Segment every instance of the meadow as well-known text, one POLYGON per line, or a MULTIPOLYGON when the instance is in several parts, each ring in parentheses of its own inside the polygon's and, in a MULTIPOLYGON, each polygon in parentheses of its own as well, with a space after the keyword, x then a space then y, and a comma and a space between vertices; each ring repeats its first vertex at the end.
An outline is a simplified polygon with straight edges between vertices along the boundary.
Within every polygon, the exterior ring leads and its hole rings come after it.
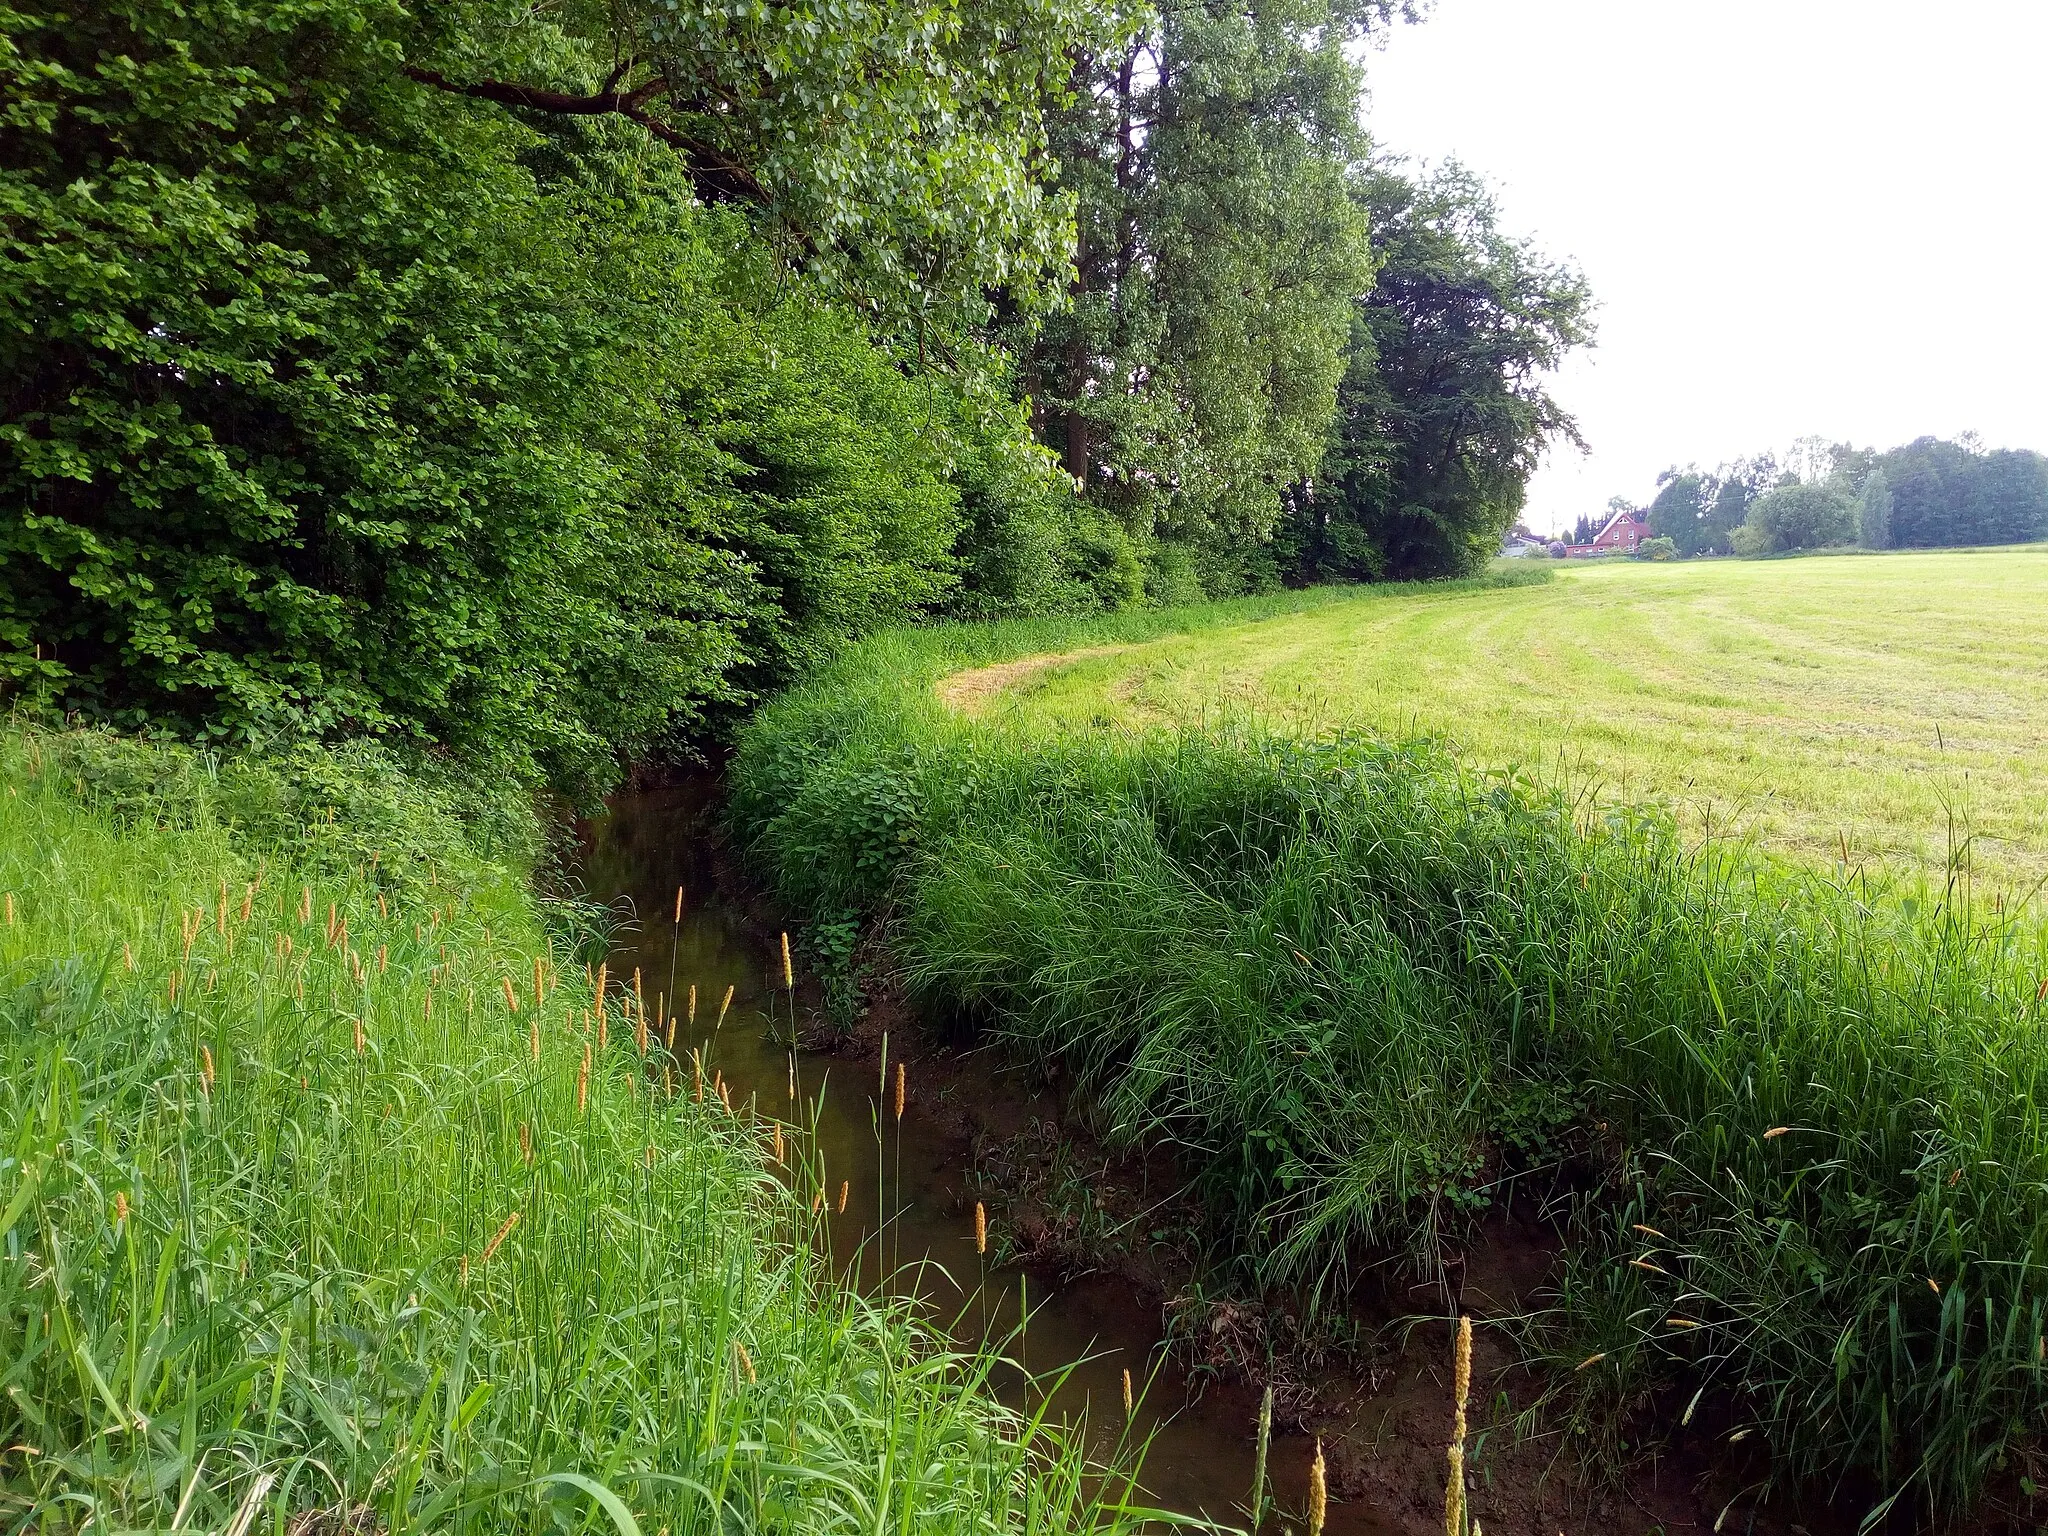
POLYGON ((532 816, 423 783, 371 748, 242 761, 94 734, 14 729, 0 737, 0 1463, 0 1524, 10 1531, 180 1529, 317 1536, 407 1531, 1027 1533, 1130 1525, 1058 1432, 1005 1411, 985 1389, 992 1357, 957 1353, 898 1306, 849 1294, 814 1256, 814 1173, 768 1120, 705 1091, 616 979, 586 968, 603 952, 603 925, 577 902, 534 898, 532 816))
MULTIPOLYGON (((1995 595, 2000 566, 1903 557, 1667 570, 1521 571, 1456 587, 1291 594, 1188 611, 886 632, 761 709, 731 766, 733 827, 780 899, 809 922, 879 924, 918 1005, 1025 1058, 1058 1065, 1112 1140, 1182 1151, 1220 1256, 1249 1286, 1316 1312, 1377 1279, 1438 1279, 1455 1270, 1490 1209, 1519 1200, 1546 1211, 1565 1254, 1535 1315, 1497 1322, 1552 1382, 1547 1420, 1642 1447, 1693 1436, 1761 1455, 1764 1486, 1928 1521, 2034 1499, 2048 1407, 2048 1127, 2038 1108, 2048 1049, 2048 927, 2031 906, 1869 861, 1774 857, 1619 792, 1588 796, 1564 776, 1497 772, 1407 728, 1379 735, 1273 683, 1217 707, 1171 692, 1212 656, 1283 655, 1325 684, 1393 648, 1358 634, 1515 628, 1588 607, 1622 630, 1718 581, 1760 606, 1771 588, 1899 593, 1931 587, 1925 570, 1974 571, 1995 595)), ((1627 712, 1623 669, 1588 658, 1578 696, 1592 714, 1627 712)), ((1891 620, 1894 643, 1912 655, 1989 654, 1987 625, 1968 648, 1891 620)), ((1845 641, 1850 686, 1886 688, 1877 659, 1845 641)), ((1740 652, 1702 669, 1746 676, 1792 665, 1740 652)), ((1654 760, 1675 766, 1692 748, 1662 742, 1654 760)))
POLYGON ((1515 768, 1620 802, 1662 802, 1694 831, 1710 825, 1754 837, 1764 848, 1823 864, 1870 862, 1937 879, 1964 843, 1979 883, 2018 891, 2048 878, 2048 546, 2015 550, 1899 553, 1882 557, 1740 562, 1570 564, 1540 588, 1359 599, 1272 619, 1161 637, 1071 661, 1021 671, 985 687, 954 683, 967 707, 1051 731, 1197 722, 1234 710, 1301 732, 1353 727, 1382 736, 1430 735, 1475 768, 1515 768))

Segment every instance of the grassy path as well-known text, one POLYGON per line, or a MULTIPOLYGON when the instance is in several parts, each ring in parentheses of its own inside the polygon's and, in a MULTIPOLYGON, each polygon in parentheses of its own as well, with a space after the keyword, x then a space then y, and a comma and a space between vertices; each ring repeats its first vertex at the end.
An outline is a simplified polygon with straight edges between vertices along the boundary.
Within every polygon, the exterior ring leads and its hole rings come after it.
POLYGON ((1005 690, 968 690, 973 711, 1048 732, 1184 721, 1235 709, 1309 731, 1340 726, 1445 737, 1466 760, 1492 768, 1516 766, 1635 799, 1666 800, 1695 827, 1707 817, 1755 834, 1767 847, 1813 859, 1870 858, 1939 875, 1947 856, 1952 818, 1970 834, 1977 878, 2010 888, 2048 879, 2048 547, 2016 551, 1915 553, 1864 559, 1569 567, 1549 586, 1386 597, 1373 594, 1289 616, 1167 638, 1020 672, 1005 690))

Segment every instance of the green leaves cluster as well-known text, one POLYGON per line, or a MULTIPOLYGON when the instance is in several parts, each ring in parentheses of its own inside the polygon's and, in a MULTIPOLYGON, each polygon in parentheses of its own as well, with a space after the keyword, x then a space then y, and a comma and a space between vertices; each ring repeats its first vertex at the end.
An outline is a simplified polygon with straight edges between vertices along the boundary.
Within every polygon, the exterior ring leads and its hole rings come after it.
MULTIPOLYGON (((700 207, 689 167, 619 117, 515 115, 410 78, 400 66, 418 56, 455 70, 441 33, 391 4, 128 1, 71 15, 0 9, 0 88, 5 88, 0 285, 0 676, 56 706, 131 727, 151 720, 204 736, 385 732, 585 792, 611 779, 617 759, 696 732, 849 633, 913 615, 958 590, 954 545, 965 520, 1045 522, 1055 484, 994 377, 909 377, 858 318, 790 278, 743 216, 700 207)), ((539 68, 532 54, 588 59, 588 44, 558 30, 547 49, 515 30, 500 68, 539 68)), ((464 42, 496 35, 473 15, 464 42)))
POLYGON ((1351 193, 1370 218, 1376 277, 1354 307, 1343 382, 1321 472, 1291 503, 1279 540, 1285 565, 1295 579, 1412 579, 1470 574, 1495 556, 1523 504, 1525 488, 1547 444, 1579 441, 1575 423, 1548 392, 1547 379, 1571 349, 1591 342, 1591 296, 1583 275, 1500 231, 1495 199, 1476 175, 1453 163, 1419 177, 1381 161, 1355 171, 1351 193))

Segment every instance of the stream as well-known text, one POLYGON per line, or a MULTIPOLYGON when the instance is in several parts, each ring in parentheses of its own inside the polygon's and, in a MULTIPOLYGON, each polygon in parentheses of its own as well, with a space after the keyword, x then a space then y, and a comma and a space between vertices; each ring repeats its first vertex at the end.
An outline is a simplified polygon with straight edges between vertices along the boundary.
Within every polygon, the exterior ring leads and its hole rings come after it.
MULTIPOLYGON (((921 1111, 914 1092, 900 1122, 885 1112, 876 1064, 798 1051, 794 1066, 799 1109, 790 1105, 789 1005, 780 994, 780 957, 754 941, 718 896, 711 847, 718 781, 708 775, 674 787, 622 793, 586 827, 582 880, 588 897, 603 903, 629 899, 634 917, 615 937, 609 963, 616 978, 640 972, 648 1004, 666 996, 670 1015, 685 1015, 691 986, 697 994, 694 1040, 711 1042, 705 1075, 721 1071, 737 1105, 749 1099, 801 1125, 816 1115, 815 1154, 823 1156, 829 1189, 850 1184, 845 1211, 831 1219, 830 1250, 861 1289, 915 1290, 930 1320, 966 1346, 995 1337, 1016 1366, 997 1375, 998 1391, 1013 1407, 1038 1406, 1052 1376, 1068 1371, 1053 1391, 1052 1416, 1086 1420, 1098 1455, 1110 1452, 1123 1428, 1123 1373, 1127 1368, 1143 1395, 1132 1426, 1134 1440, 1151 1437, 1140 1480, 1145 1503, 1241 1527, 1253 1475, 1256 1399, 1247 1389, 1189 1376, 1163 1358, 1159 1305, 1111 1275, 1059 1277, 1019 1268, 984 1269, 975 1249, 968 1146, 921 1111), (733 997, 721 1027, 712 1027, 728 986, 733 997), (672 920, 678 885, 684 891, 682 920, 672 920), (1028 1299, 1028 1326, 1017 1329, 1021 1299, 1028 1299)), ((1300 1524, 1313 1442, 1275 1431, 1268 1463, 1280 1517, 1267 1520, 1269 1531, 1300 1524)), ((1331 1502, 1327 1530, 1340 1536, 1381 1536, 1395 1527, 1365 1507, 1331 1502)))

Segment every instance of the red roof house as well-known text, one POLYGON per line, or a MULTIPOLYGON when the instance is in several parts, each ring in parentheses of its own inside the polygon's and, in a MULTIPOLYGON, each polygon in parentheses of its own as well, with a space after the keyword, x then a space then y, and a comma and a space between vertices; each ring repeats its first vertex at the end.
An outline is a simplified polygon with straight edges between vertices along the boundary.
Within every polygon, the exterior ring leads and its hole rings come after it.
POLYGON ((1568 558, 1583 558, 1617 554, 1632 555, 1648 534, 1646 513, 1638 510, 1617 512, 1588 544, 1570 544, 1565 551, 1568 558))

